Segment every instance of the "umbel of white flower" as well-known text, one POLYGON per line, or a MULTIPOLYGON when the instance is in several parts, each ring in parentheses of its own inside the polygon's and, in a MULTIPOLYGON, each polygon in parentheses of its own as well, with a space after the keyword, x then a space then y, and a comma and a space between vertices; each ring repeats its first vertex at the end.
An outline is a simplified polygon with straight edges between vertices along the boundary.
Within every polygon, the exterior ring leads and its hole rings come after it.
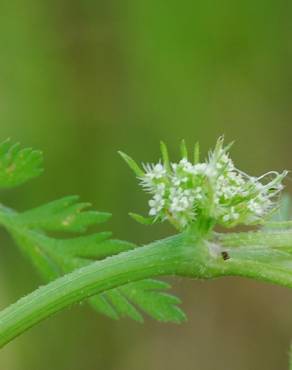
MULTIPOLYGON (((230 146, 223 147, 223 138, 219 138, 214 150, 210 152, 207 160, 199 163, 199 147, 196 145, 194 162, 190 161, 187 156, 187 151, 183 141, 182 148, 183 158, 177 163, 170 163, 166 147, 162 142, 162 152, 163 160, 155 164, 149 164, 143 165, 143 170, 128 156, 121 153, 124 158, 137 175, 144 190, 152 196, 149 202, 149 223, 166 220, 170 221, 173 225, 182 230, 201 219, 205 219, 226 227, 233 227, 240 224, 251 225, 258 224, 270 216, 277 206, 277 196, 283 188, 282 182, 287 173, 270 172, 258 177, 249 176, 235 167, 227 152, 230 146)), ((143 218, 138 216, 141 221, 143 218)))

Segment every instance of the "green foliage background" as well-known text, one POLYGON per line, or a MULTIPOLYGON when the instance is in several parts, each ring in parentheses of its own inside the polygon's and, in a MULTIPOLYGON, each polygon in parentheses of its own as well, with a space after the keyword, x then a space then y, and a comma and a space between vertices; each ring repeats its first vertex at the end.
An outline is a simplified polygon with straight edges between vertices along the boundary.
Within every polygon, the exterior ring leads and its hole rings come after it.
MULTIPOLYGON (((180 138, 185 138, 191 146, 198 139, 206 150, 213 145, 218 135, 225 134, 227 141, 236 140, 232 155, 239 166, 247 172, 257 174, 272 169, 292 169, 291 148, 292 127, 291 88, 292 84, 291 3, 284 1, 189 1, 133 1, 3 0, 0 5, 0 138, 12 137, 15 141, 44 150, 46 171, 42 177, 19 189, 1 192, 1 202, 22 210, 70 194, 79 194, 84 201, 91 201, 98 210, 112 212, 114 216, 109 226, 117 237, 139 243, 151 241, 171 232, 167 226, 142 227, 126 216, 129 211, 145 212, 145 198, 138 189, 134 178, 116 153, 120 149, 143 161, 156 160, 159 154, 159 139, 166 141, 175 157, 180 138)), ((180 326, 159 324, 148 319, 143 326, 127 320, 115 322, 98 315, 86 307, 75 307, 41 324, 5 348, 0 354, 0 368, 7 370, 56 369, 84 370, 189 369, 208 370, 285 369, 289 342, 292 337, 292 291, 236 278, 204 283, 187 281, 175 282, 190 321, 180 326)), ((39 285, 40 279, 14 246, 5 232, 0 232, 0 303, 2 308, 39 285)), ((292 187, 288 178, 287 187, 292 192, 292 187)))

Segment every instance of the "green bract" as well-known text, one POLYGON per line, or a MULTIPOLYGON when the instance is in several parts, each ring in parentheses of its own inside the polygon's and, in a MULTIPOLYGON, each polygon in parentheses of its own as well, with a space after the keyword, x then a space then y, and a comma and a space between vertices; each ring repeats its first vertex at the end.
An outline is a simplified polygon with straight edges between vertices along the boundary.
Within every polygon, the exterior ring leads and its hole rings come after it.
MULTIPOLYGON (((276 197, 283 188, 282 181, 287 174, 287 170, 281 173, 271 172, 257 178, 246 174, 235 167, 227 152, 230 146, 224 147, 222 137, 217 142, 214 150, 210 152, 207 161, 199 162, 199 149, 198 144, 195 149, 194 161, 192 163, 188 158, 184 142, 182 146, 182 152, 183 158, 177 163, 169 163, 166 145, 161 145, 163 160, 155 164, 143 164, 143 172, 130 157, 124 157, 135 172, 144 190, 153 196, 148 204, 150 206, 148 222, 152 222, 168 220, 176 227, 181 230, 197 222, 203 220, 226 227, 233 227, 240 224, 251 225, 262 223, 264 219, 268 218, 277 207, 276 197)), ((145 219, 135 215, 136 219, 145 221, 145 219)))

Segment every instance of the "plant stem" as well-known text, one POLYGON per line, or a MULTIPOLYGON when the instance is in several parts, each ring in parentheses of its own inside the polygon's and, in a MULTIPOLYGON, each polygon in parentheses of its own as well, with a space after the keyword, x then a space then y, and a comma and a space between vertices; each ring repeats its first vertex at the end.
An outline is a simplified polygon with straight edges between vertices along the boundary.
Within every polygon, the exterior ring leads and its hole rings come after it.
MULTIPOLYGON (((2 347, 11 340, 39 322, 47 318, 53 314, 73 304, 81 301, 91 296, 127 283, 138 280, 159 275, 165 275, 178 274, 182 268, 187 271, 191 262, 195 258, 199 259, 200 254, 199 249, 194 248, 194 244, 190 249, 190 240, 185 244, 186 237, 182 234, 127 252, 123 253, 89 265, 64 276, 40 288, 3 310, 0 314, 0 347, 2 347)), ((200 276, 200 271, 194 272, 194 274, 200 276)))
MULTIPOLYGON (((206 279, 224 276, 242 276, 287 287, 292 287, 292 274, 290 268, 274 265, 272 261, 265 263, 250 259, 245 259, 243 254, 240 258, 235 257, 225 260, 222 255, 225 247, 218 242, 218 234, 214 235, 216 243, 202 238, 193 231, 176 235, 127 252, 122 253, 91 264, 55 280, 47 285, 41 287, 0 312, 0 348, 16 337, 36 324, 63 309, 92 296, 131 282, 160 275, 175 275, 206 279)), ((277 242, 281 245, 281 240, 277 242)))
POLYGON ((292 288, 292 272, 284 269, 278 266, 275 266, 269 263, 261 263, 257 261, 249 260, 237 260, 232 258, 226 262, 224 268, 221 269, 220 274, 222 276, 240 276, 254 279, 259 281, 271 283, 286 287, 292 288))
POLYGON ((251 246, 255 245, 257 246, 272 247, 292 247, 292 234, 291 230, 285 230, 283 231, 271 231, 267 232, 263 231, 249 232, 233 233, 217 234, 218 241, 222 243, 226 246, 237 247, 247 246, 251 246))

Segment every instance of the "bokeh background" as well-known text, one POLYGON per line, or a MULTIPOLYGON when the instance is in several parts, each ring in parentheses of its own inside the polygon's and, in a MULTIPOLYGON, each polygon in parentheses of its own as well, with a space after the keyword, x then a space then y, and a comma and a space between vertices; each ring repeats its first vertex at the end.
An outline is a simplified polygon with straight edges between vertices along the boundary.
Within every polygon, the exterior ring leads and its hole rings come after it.
MULTIPOLYGON (((130 211, 146 212, 147 206, 133 176, 117 154, 117 150, 122 149, 142 161, 156 160, 159 155, 159 139, 166 140, 175 159, 180 138, 186 138, 190 146, 198 139, 206 152, 220 134, 225 134, 227 141, 236 140, 232 155, 239 167, 252 174, 260 174, 270 169, 292 168, 292 83, 291 2, 270 0, 206 1, 74 0, 1 0, 0 8, 0 139, 10 138, 44 150, 46 172, 42 177, 16 190, 1 193, 1 202, 22 210, 67 194, 80 194, 83 200, 90 200, 97 209, 112 212, 114 216, 108 227, 117 237, 142 243, 170 234, 170 227, 161 225, 147 228, 134 223, 126 214, 130 211)), ((160 324, 148 319, 143 326, 127 320, 115 322, 97 315, 84 305, 75 307, 44 322, 16 340, 0 352, 0 368, 4 370, 163 370, 228 370, 286 369, 288 348, 292 335, 292 293, 288 290, 238 278, 206 282, 174 280, 175 292, 182 297, 189 321, 181 326, 160 324)), ((1 308, 36 288, 41 280, 4 232, 0 231, 0 303, 1 308)), ((292 185, 287 180, 287 190, 292 191, 292 185)))

